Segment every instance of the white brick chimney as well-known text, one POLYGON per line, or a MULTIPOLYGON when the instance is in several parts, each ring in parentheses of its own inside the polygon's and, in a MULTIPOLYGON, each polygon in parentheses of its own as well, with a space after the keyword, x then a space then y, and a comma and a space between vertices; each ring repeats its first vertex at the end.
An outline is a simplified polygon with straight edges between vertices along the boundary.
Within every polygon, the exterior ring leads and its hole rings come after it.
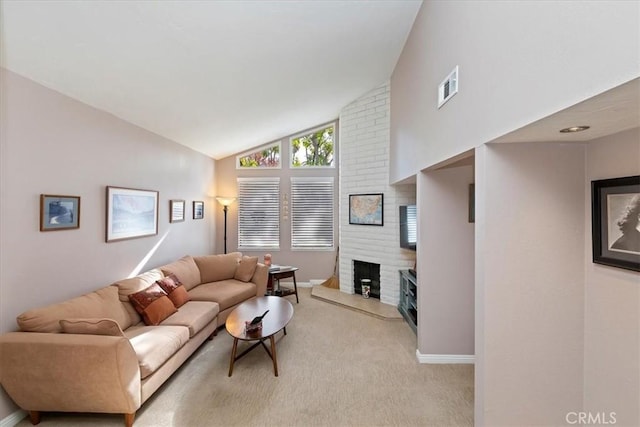
POLYGON ((399 298, 399 270, 413 268, 416 252, 400 248, 399 223, 399 205, 415 204, 415 185, 389 186, 390 108, 390 87, 388 81, 345 107, 341 112, 339 124, 340 128, 339 152, 340 246, 339 271, 340 291, 354 294, 353 271, 353 260, 380 264, 380 298, 383 303, 397 305, 399 298), (384 193, 383 226, 359 225, 349 224, 349 194, 384 193))

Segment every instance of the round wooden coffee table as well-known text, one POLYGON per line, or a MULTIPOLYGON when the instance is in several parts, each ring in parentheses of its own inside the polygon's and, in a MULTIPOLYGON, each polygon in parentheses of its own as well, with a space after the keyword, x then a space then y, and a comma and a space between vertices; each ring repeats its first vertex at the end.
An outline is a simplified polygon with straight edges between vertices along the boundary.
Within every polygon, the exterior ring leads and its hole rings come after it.
POLYGON ((292 304, 288 301, 280 297, 272 296, 266 296, 252 299, 242 303, 232 311, 226 320, 226 330, 234 339, 231 356, 228 377, 232 376, 233 368, 235 362, 257 346, 261 345, 273 361, 274 373, 278 377, 278 372, 275 340, 275 336, 279 331, 283 330, 286 336, 286 327, 293 315, 294 310, 292 304), (255 317, 263 314, 266 310, 270 310, 262 320, 263 325, 261 330, 250 333, 245 332, 245 321, 250 321, 255 317), (258 341, 254 344, 245 350, 239 355, 237 355, 238 340, 247 341, 258 341), (265 339, 270 339, 270 350, 264 343, 265 339))

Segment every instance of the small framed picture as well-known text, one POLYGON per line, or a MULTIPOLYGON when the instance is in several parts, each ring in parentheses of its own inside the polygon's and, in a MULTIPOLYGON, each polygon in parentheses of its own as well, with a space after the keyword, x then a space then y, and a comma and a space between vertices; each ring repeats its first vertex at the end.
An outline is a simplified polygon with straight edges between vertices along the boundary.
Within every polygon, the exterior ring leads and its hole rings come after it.
POLYGON ((204 217, 204 202, 202 201, 193 201, 193 219, 203 219, 204 217))
POLYGON ((177 222, 181 222, 185 220, 185 200, 170 200, 170 222, 172 223, 177 222))
POLYGON ((592 181, 592 240, 593 262, 610 266, 636 271, 640 271, 640 175, 626 177, 592 181))
POLYGON ((374 194, 357 194, 349 195, 349 224, 368 225, 383 226, 383 193, 376 193, 374 194))
POLYGON ((40 231, 52 231, 70 229, 77 229, 80 225, 80 197, 76 196, 54 195, 40 194, 40 231))

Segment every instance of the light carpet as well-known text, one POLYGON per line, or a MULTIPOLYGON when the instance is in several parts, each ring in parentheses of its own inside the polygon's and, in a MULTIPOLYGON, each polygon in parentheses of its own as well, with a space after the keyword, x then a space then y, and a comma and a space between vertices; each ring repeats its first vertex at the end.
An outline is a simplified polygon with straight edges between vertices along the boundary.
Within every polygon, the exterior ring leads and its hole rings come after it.
MULTIPOLYGON (((416 336, 405 322, 387 321, 311 298, 309 288, 299 288, 300 304, 295 304, 295 297, 287 297, 294 305, 295 314, 287 329, 287 335, 277 334, 279 377, 274 377, 271 360, 262 348, 258 347, 236 362, 232 378, 227 377, 232 340, 223 328, 213 341, 207 341, 143 406, 136 415, 134 427, 267 426, 473 426, 473 365, 433 365, 419 364, 416 359, 416 336)), ((44 413, 40 426, 123 426, 122 415, 44 413)), ((25 418, 17 426, 26 427, 31 425, 25 418)))

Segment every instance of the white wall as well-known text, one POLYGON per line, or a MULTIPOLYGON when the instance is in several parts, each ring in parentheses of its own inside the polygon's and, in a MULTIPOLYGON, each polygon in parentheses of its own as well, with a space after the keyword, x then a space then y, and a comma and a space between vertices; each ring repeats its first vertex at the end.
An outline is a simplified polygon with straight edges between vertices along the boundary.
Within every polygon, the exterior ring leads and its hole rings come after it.
MULTIPOLYGON (((157 266, 186 254, 205 254, 214 252, 212 225, 215 213, 207 196, 213 191, 214 160, 37 84, 0 68, 0 195, 0 333, 16 329, 15 316, 27 309, 59 301, 91 291, 139 271, 157 266), (107 185, 159 190, 159 235, 105 244, 106 189, 107 185), (39 194, 75 195, 81 197, 80 229, 49 232, 39 232, 39 194), (179 223, 168 224, 169 199, 186 199, 187 204, 186 221, 179 223), (205 220, 191 220, 191 204, 193 200, 205 200, 205 220)), ((4 395, 0 400, 0 421, 17 408, 4 395)))
POLYGON ((424 360, 437 359, 437 355, 474 356, 474 224, 469 222, 468 212, 469 194, 469 185, 474 179, 473 166, 464 166, 420 173, 418 180, 418 210, 419 214, 417 275, 418 281, 418 352, 424 355, 424 360))
POLYGON ((585 258, 585 390, 584 401, 585 409, 592 412, 616 413, 617 426, 640 426, 640 273, 592 263, 591 243, 591 216, 590 181, 602 179, 636 175, 640 175, 640 129, 635 129, 593 141, 588 145, 586 161, 585 200, 584 212, 586 225, 584 254, 585 258))
POLYGON ((353 260, 380 264, 380 300, 384 303, 397 305, 399 300, 399 270, 413 267, 416 252, 400 248, 399 223, 399 204, 415 204, 415 187, 411 185, 390 186, 389 181, 389 125, 390 95, 388 81, 372 90, 345 107, 340 114, 340 222, 340 289, 347 293, 354 293, 353 274, 353 260), (383 226, 355 225, 349 223, 349 194, 383 193, 383 226))
POLYGON ((518 128, 639 76, 640 50, 640 1, 436 1, 426 0, 420 10, 391 79, 392 102, 390 180, 396 182, 417 172, 518 128), (441 108, 437 110, 437 85, 459 64, 459 93, 441 108))
POLYGON ((584 166, 585 150, 584 144, 496 144, 482 146, 476 150, 476 302, 476 392, 475 425, 500 426, 533 426, 564 425, 567 411, 581 411, 583 399, 584 272, 585 222, 584 166))

